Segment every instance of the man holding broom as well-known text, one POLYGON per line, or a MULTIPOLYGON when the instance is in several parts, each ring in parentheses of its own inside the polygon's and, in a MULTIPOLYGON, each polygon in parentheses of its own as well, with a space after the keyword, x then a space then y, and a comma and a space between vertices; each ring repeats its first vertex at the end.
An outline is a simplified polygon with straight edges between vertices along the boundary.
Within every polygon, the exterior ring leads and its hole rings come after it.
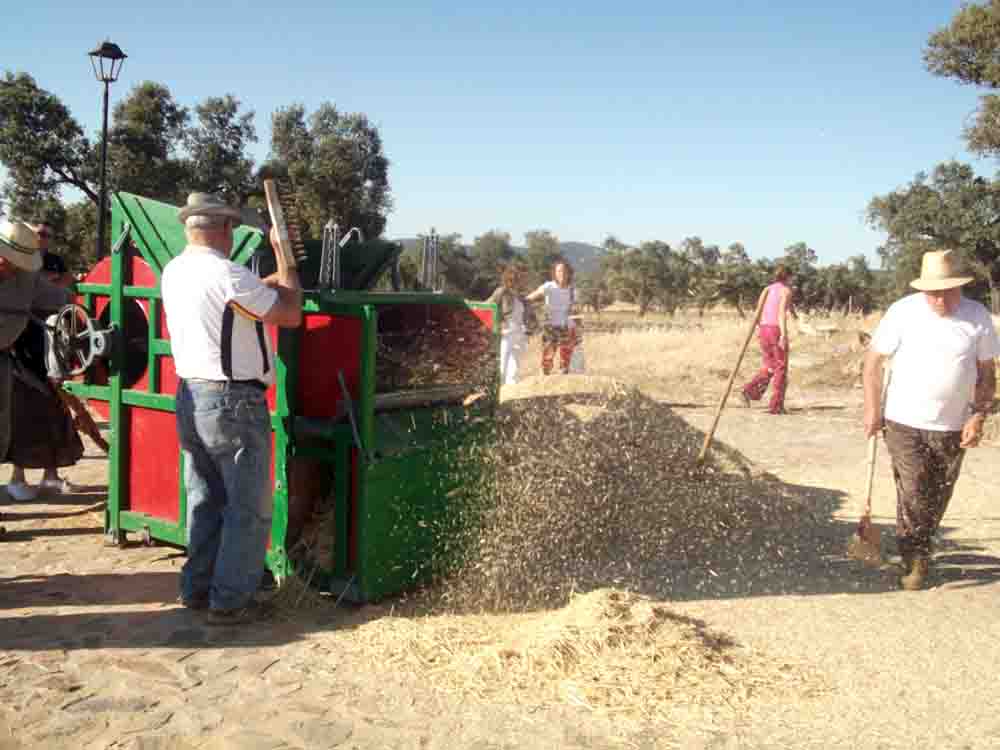
POLYGON ((1000 355, 1000 344, 989 313, 983 305, 963 297, 961 288, 974 279, 959 272, 955 255, 950 250, 924 253, 920 277, 910 283, 917 291, 890 306, 875 332, 864 365, 864 430, 870 438, 884 427, 885 440, 891 456, 897 493, 897 543, 904 571, 899 583, 906 590, 920 590, 928 577, 932 538, 944 515, 960 471, 965 449, 979 444, 985 419, 993 403, 996 384, 994 358, 1000 355), (892 373, 883 414, 881 400, 884 360, 892 357, 892 373))

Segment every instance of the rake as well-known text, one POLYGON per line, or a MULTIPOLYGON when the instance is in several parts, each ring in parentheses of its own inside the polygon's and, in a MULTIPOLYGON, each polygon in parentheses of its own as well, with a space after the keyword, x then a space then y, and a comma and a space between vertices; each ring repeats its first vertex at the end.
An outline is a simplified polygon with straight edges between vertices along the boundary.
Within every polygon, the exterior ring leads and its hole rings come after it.
POLYGON ((871 502, 875 471, 878 440, 878 433, 869 437, 868 454, 868 476, 864 509, 857 528, 848 545, 848 555, 852 558, 872 566, 880 566, 882 561, 881 552, 881 532, 871 523, 871 502))
MULTIPOLYGON (((863 512, 856 530, 848 544, 848 556, 869 565, 876 567, 880 566, 882 562, 881 547, 881 532, 871 523, 871 505, 875 473, 878 444, 878 431, 869 438, 868 447, 868 470, 865 500, 863 512)), ((883 379, 880 413, 884 414, 886 395, 892 371, 887 371, 883 379)))

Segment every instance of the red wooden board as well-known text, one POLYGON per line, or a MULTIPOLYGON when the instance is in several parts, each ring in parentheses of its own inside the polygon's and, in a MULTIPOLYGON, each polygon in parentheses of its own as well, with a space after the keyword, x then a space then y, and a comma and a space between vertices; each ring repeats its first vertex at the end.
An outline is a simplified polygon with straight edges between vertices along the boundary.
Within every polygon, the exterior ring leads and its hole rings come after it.
POLYGON ((337 416, 337 407, 342 399, 342 391, 337 377, 338 371, 343 371, 345 381, 353 399, 357 399, 360 392, 360 373, 362 334, 362 320, 356 317, 314 314, 305 316, 299 356, 297 398, 297 413, 303 416, 329 418, 337 416))
POLYGON ((123 448, 127 480, 127 489, 122 508, 148 514, 156 518, 177 523, 179 519, 179 447, 177 438, 175 417, 173 413, 133 407, 123 407, 124 418, 127 422, 129 439, 123 448))

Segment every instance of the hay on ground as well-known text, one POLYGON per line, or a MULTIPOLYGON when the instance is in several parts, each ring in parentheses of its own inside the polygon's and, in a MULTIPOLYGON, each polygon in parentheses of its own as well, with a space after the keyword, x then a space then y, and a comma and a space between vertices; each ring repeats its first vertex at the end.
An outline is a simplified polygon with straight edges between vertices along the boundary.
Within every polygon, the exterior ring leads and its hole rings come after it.
POLYGON ((816 690, 816 682, 791 665, 768 659, 707 628, 703 623, 674 613, 649 598, 624 591, 603 589, 573 596, 564 609, 502 618, 474 615, 445 615, 415 619, 391 617, 363 626, 358 634, 363 649, 377 654, 396 671, 448 693, 531 706, 567 704, 629 720, 658 721, 690 706, 741 710, 752 697, 765 692, 794 689, 803 695, 816 690))

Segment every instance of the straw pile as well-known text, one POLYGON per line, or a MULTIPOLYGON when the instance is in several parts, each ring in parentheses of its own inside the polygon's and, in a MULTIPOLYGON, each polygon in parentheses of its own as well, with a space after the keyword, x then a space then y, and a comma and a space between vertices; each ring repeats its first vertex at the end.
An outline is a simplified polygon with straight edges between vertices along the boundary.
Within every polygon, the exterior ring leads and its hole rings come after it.
POLYGON ((447 693, 526 706, 566 704, 614 717, 627 732, 633 722, 665 721, 696 710, 707 720, 721 708, 729 712, 743 711, 755 696, 794 689, 803 697, 815 691, 818 682, 786 664, 771 661, 706 628, 702 622, 674 614, 646 597, 626 592, 603 589, 572 597, 568 605, 559 611, 518 615, 500 618, 477 615, 427 617, 420 619, 390 617, 363 626, 357 634, 362 649, 374 653, 397 674, 410 676, 447 693))

